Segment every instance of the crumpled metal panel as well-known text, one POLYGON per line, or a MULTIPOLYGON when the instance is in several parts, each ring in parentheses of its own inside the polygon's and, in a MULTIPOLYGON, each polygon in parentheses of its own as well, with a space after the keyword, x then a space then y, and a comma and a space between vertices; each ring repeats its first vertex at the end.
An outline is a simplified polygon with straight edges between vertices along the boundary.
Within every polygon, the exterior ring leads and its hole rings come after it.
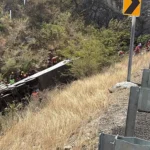
POLYGON ((126 137, 111 135, 105 134, 101 134, 100 137, 99 149, 97 150, 150 150, 150 141, 148 141, 141 139, 133 137, 126 137))

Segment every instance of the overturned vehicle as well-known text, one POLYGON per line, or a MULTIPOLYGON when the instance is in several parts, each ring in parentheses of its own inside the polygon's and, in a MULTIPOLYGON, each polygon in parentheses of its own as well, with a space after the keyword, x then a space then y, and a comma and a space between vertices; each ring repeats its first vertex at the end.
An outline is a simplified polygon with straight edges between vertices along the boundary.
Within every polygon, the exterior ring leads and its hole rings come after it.
POLYGON ((2 111, 7 107, 8 103, 17 102, 17 103, 20 102, 24 104, 28 103, 26 98, 30 99, 31 95, 35 92, 35 93, 39 91, 43 91, 44 89, 53 88, 58 82, 63 83, 70 82, 68 81, 73 80, 68 76, 62 76, 62 72, 63 73, 68 69, 68 65, 66 65, 73 61, 71 60, 64 60, 53 66, 41 71, 30 76, 11 85, 8 85, 0 84, 0 111, 2 111))

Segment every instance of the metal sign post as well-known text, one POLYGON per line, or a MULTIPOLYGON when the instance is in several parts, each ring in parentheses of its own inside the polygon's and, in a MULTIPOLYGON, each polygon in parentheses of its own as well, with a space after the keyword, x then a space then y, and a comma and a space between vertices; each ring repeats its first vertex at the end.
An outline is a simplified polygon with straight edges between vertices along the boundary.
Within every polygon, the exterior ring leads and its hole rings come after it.
POLYGON ((26 4, 26 0, 24 0, 24 6, 26 4))
POLYGON ((124 0, 123 5, 123 14, 125 15, 132 16, 132 22, 131 31, 130 44, 130 48, 129 59, 128 68, 127 81, 129 82, 131 81, 131 77, 132 63, 133 52, 134 44, 135 29, 136 21, 136 17, 139 17, 140 15, 141 10, 141 6, 142 0, 124 0))
POLYGON ((12 20, 12 10, 10 10, 10 20, 12 20))
POLYGON ((130 82, 131 81, 131 77, 132 63, 133 52, 134 44, 135 29, 136 23, 136 17, 134 16, 133 15, 132 20, 131 32, 130 45, 129 60, 128 64, 128 68, 127 81, 130 82))

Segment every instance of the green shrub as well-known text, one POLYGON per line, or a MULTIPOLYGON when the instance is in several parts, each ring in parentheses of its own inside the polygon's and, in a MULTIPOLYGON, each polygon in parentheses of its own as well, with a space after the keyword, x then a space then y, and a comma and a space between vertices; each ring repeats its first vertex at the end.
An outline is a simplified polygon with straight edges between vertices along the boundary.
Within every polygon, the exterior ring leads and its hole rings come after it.
POLYGON ((3 76, 0 72, 0 82, 3 78, 3 76))
POLYGON ((65 36, 66 32, 65 34, 65 27, 60 25, 50 24, 45 24, 45 22, 42 26, 41 33, 41 37, 46 40, 61 40, 61 38, 65 36))
POLYGON ((5 32, 6 29, 4 25, 0 23, 0 32, 5 32))
MULTIPOLYGON (((84 26, 81 27, 79 31, 77 28, 78 32, 73 34, 72 38, 68 38, 65 45, 61 51, 60 54, 66 58, 71 58, 80 57, 80 59, 73 63, 73 64, 70 70, 73 75, 79 78, 86 77, 84 76, 89 76, 100 71, 104 67, 109 65, 117 61, 118 59, 118 51, 121 50, 128 51, 128 47, 130 34, 130 31, 128 27, 124 28, 124 23, 116 20, 111 20, 109 28, 102 28, 99 30, 92 27, 94 26, 89 26, 83 29, 82 29, 84 26)), ((124 20, 124 22, 128 22, 128 20, 124 20)))
POLYGON ((140 35, 137 39, 137 43, 142 43, 142 45, 145 45, 150 38, 150 34, 146 34, 144 35, 140 35))

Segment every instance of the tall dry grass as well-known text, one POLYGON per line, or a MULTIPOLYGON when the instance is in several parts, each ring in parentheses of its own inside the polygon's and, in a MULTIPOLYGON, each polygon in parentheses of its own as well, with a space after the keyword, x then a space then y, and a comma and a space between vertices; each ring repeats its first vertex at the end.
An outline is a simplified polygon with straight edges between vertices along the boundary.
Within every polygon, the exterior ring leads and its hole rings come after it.
MULTIPOLYGON (((77 81, 68 86, 63 90, 55 90, 51 92, 49 96, 51 100, 47 103, 47 106, 40 111, 35 113, 28 111, 26 118, 22 119, 8 131, 7 131, 5 135, 1 137, 0 142, 0 149, 3 150, 52 150, 58 147, 63 147, 67 140, 76 130, 81 125, 83 121, 88 120, 91 115, 95 112, 99 110, 103 111, 111 102, 109 100, 108 88, 109 88, 118 82, 126 80, 127 68, 127 64, 128 60, 126 58, 123 62, 119 63, 108 69, 108 71, 101 74, 95 75, 89 78, 82 80, 77 81)), ((133 72, 135 72, 146 66, 148 67, 150 54, 136 57, 133 58, 133 72)))

